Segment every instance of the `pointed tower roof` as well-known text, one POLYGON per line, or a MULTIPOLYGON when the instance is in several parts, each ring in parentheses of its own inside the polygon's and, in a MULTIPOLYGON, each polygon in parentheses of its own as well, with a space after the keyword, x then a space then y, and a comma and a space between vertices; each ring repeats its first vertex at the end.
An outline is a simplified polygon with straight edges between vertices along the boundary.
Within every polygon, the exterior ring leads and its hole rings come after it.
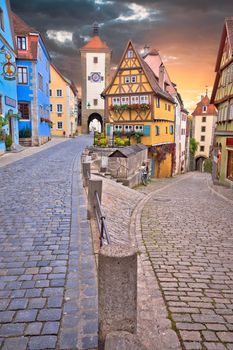
POLYGON ((214 116, 212 115, 217 115, 217 111, 215 105, 210 103, 210 100, 207 94, 205 96, 201 96, 201 101, 197 103, 197 105, 193 113, 192 112, 192 116, 202 115, 204 116, 209 115, 214 116), (205 111, 203 111, 203 107, 207 107, 207 110, 205 111))
POLYGON ((82 51, 111 51, 107 44, 100 38, 99 33, 99 26, 97 22, 96 21, 93 25, 93 37, 79 50, 82 51))

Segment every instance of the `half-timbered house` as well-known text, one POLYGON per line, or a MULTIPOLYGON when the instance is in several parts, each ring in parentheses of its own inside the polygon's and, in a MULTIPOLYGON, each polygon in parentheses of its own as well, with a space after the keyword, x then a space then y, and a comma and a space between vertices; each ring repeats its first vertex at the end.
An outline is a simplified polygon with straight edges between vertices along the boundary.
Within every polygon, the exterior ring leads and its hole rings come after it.
POLYGON ((107 119, 107 134, 110 140, 115 133, 120 134, 124 137, 130 137, 131 144, 139 141, 149 147, 149 153, 152 160, 152 176, 163 177, 171 176, 175 162, 175 145, 174 141, 175 125, 175 106, 173 98, 166 90, 165 78, 163 64, 160 68, 159 78, 157 78, 153 72, 136 50, 131 40, 127 45, 111 83, 107 87, 102 94, 105 99, 105 112, 107 119))
POLYGON ((214 154, 213 161, 214 169, 213 173, 214 179, 223 184, 227 184, 233 187, 233 16, 232 16, 225 19, 225 21, 219 48, 215 70, 216 72, 216 76, 211 99, 211 103, 214 103, 218 110, 217 125, 215 131, 214 154))

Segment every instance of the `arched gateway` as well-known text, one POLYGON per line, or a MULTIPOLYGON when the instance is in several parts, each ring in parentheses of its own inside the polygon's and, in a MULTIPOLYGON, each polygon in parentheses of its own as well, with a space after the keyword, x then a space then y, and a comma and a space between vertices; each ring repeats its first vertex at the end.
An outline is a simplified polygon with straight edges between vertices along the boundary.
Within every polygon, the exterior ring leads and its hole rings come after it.
POLYGON ((97 113, 93 113, 89 116, 88 121, 88 132, 93 131, 103 132, 103 120, 101 115, 97 113))

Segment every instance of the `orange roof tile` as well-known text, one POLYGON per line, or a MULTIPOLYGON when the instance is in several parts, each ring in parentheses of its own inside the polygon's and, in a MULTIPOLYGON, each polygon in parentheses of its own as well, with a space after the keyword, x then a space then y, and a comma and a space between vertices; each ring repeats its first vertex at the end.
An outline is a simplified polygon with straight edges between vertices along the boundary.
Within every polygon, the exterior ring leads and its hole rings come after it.
POLYGON ((92 49, 99 50, 103 49, 106 50, 110 50, 106 43, 104 41, 103 42, 99 36, 95 35, 96 36, 93 36, 89 42, 83 46, 81 50, 87 50, 92 49))
POLYGON ((198 104, 197 102, 197 106, 192 114, 193 116, 202 115, 217 115, 217 111, 215 106, 213 105, 215 104, 210 104, 210 100, 208 96, 206 95, 201 97, 201 100, 198 104), (205 106, 207 107, 207 111, 205 112, 203 112, 203 106, 205 106))

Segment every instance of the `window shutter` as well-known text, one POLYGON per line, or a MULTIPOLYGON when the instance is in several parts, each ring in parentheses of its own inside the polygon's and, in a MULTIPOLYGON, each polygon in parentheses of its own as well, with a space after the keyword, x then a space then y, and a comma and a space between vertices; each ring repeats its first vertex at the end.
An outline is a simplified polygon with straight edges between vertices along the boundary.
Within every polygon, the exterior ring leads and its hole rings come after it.
POLYGON ((143 130, 144 136, 150 136, 150 126, 148 125, 144 125, 144 129, 143 130))
POLYGON ((108 124, 107 127, 107 135, 110 136, 110 124, 108 124))

